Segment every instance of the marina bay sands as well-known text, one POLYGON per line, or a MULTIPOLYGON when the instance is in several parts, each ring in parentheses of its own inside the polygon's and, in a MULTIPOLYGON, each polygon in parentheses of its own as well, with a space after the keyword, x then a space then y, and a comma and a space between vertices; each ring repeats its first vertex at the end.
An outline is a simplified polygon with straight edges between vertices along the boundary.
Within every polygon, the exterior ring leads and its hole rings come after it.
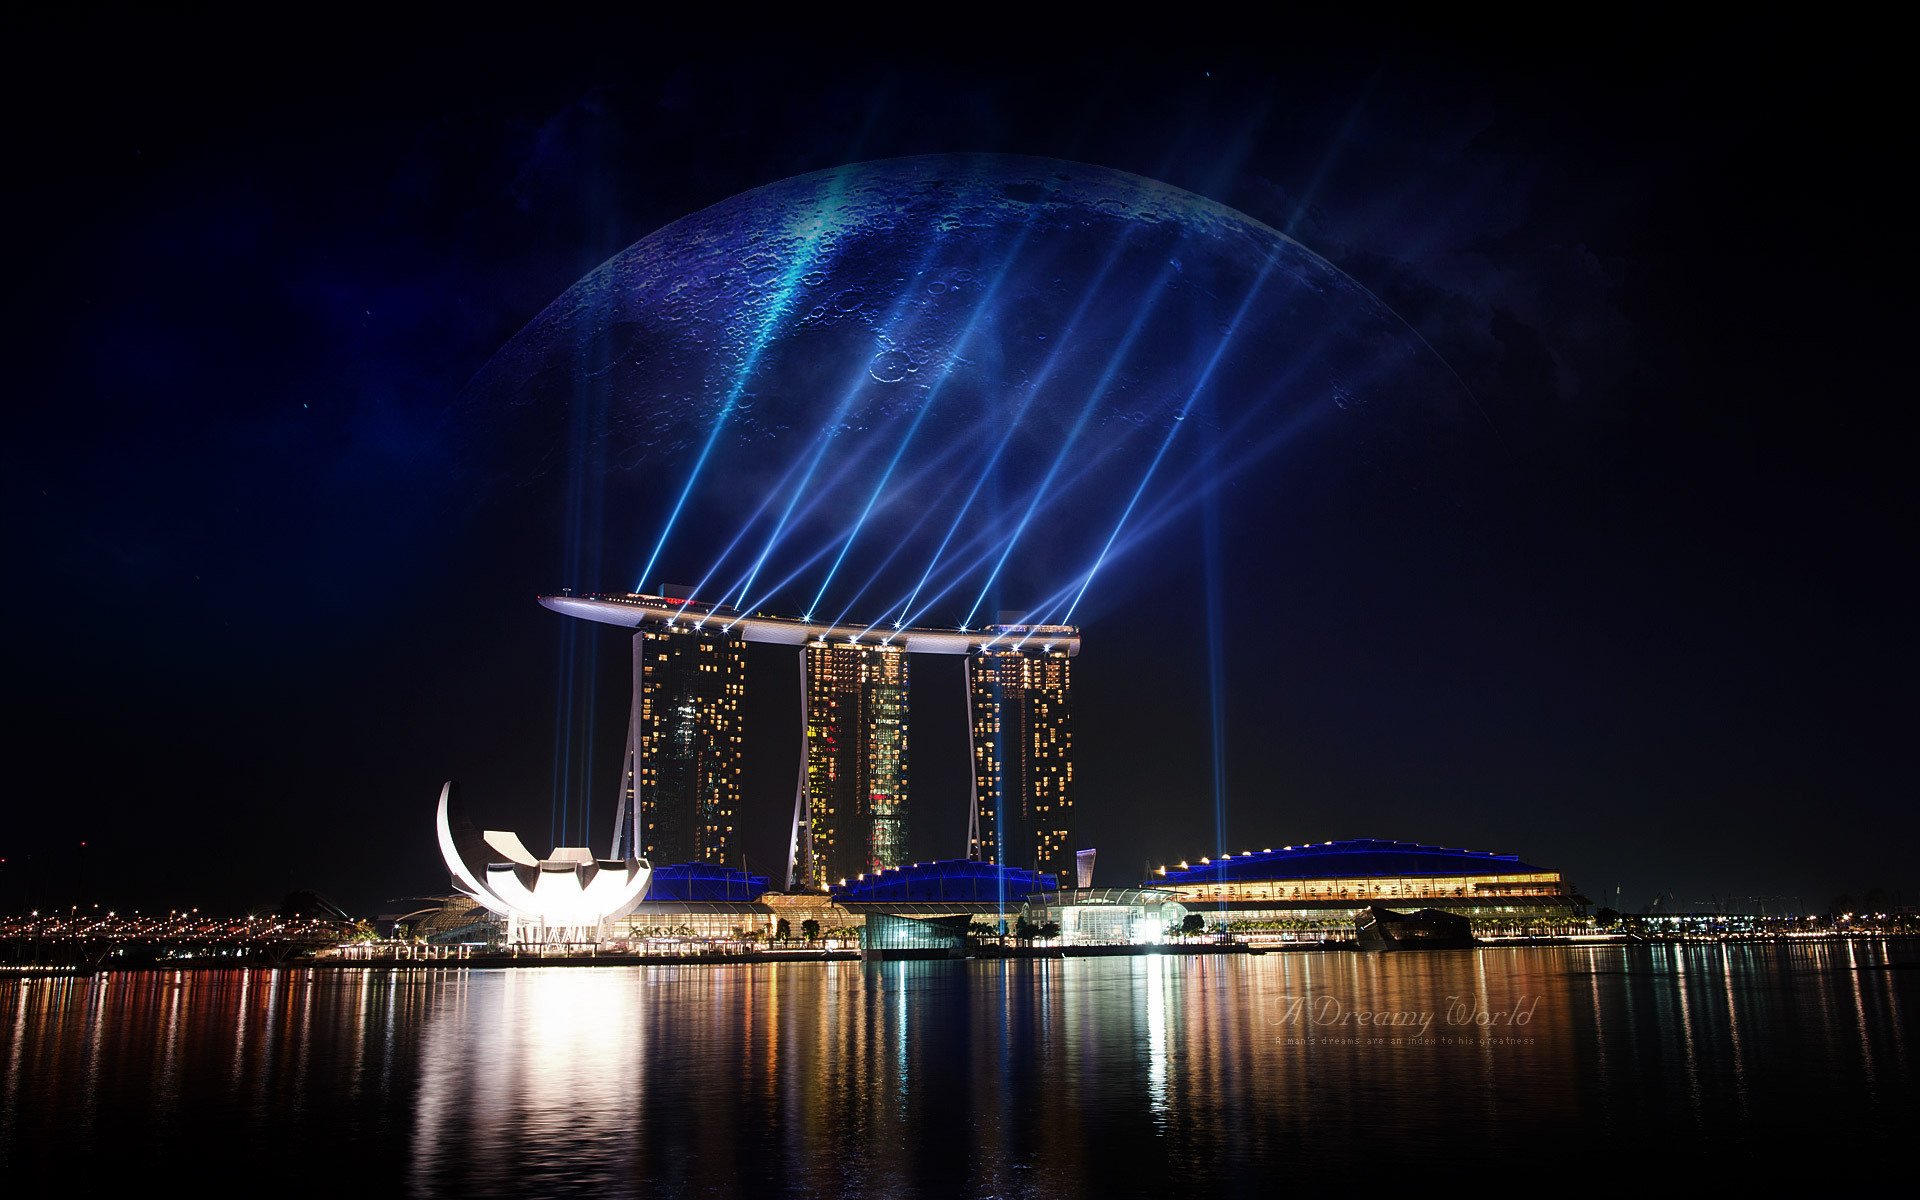
POLYGON ((618 806, 610 841, 610 856, 722 865, 732 861, 739 797, 739 769, 745 750, 746 642, 795 647, 800 659, 804 762, 795 795, 785 885, 812 890, 906 865, 910 815, 909 672, 915 654, 965 655, 972 768, 964 858, 1016 867, 1065 882, 1075 873, 1071 659, 1080 652, 1080 631, 1069 625, 1025 625, 1013 613, 982 629, 871 628, 746 613, 697 601, 677 586, 658 594, 542 595, 540 604, 566 616, 633 630, 631 700, 618 806))

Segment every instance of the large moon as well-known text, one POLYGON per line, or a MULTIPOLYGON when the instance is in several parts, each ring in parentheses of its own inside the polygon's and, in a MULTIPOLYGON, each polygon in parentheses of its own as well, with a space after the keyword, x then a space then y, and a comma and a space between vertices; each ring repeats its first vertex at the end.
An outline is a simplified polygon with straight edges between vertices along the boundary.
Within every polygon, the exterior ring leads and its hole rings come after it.
POLYGON ((953 625, 1006 605, 1058 619, 1112 604, 1142 565, 1190 543, 1202 511, 1232 513, 1236 554, 1264 553, 1246 540, 1294 511, 1302 487, 1370 507, 1397 496, 1426 506, 1473 422, 1471 397, 1421 338, 1361 284, 1276 230, 1209 199, 1135 175, 1066 161, 1003 156, 931 156, 857 164, 787 179, 736 196, 645 236, 568 289, 497 354, 470 390, 465 418, 488 433, 491 472, 522 487, 585 487, 603 518, 606 579, 568 581, 611 589, 680 581, 740 606, 953 625))

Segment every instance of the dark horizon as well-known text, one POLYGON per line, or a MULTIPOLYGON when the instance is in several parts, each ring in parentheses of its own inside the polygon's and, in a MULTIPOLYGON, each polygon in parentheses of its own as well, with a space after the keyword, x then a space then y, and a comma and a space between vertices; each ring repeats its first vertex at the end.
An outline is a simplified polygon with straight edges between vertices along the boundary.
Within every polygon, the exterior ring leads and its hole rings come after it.
MULTIPOLYGON (((1223 695, 1227 850, 1368 836, 1504 852, 1562 873, 1597 904, 1768 897, 1812 911, 1875 886, 1915 903, 1910 607, 1896 564, 1914 515, 1897 433, 1879 415, 1904 379, 1907 193, 1877 121, 1899 110, 1891 74, 1767 28, 1602 32, 1575 46, 1531 33, 1313 22, 1277 50, 1182 45, 1067 57, 1043 47, 899 63, 861 50, 648 55, 618 36, 361 40, 325 29, 298 56, 217 58, 218 20, 33 16, 7 21, 34 64, 9 80, 23 244, 7 304, 23 366, 4 455, 7 649, 21 771, 0 840, 0 911, 27 903, 243 909, 310 887, 359 912, 447 888, 430 829, 439 783, 459 779, 478 815, 543 845, 553 821, 562 664, 573 663, 576 718, 563 738, 604 840, 624 733, 627 639, 537 609, 536 593, 632 587, 661 514, 615 511, 583 551, 559 465, 485 466, 530 451, 464 419, 469 385, 503 347, 587 272, 660 227, 745 191, 810 171, 917 154, 1003 152, 1083 162, 1163 179, 1286 231, 1392 305, 1475 398, 1487 443, 1434 500, 1452 534, 1417 537, 1322 460, 1238 480, 1225 603, 1272 620, 1234 625, 1223 695)), ((1205 621, 1144 620, 1130 604, 1157 589, 1200 589, 1209 561, 1197 535, 1128 570, 1086 615, 1075 684, 1081 844, 1100 848, 1100 882, 1219 850, 1211 811, 1215 753, 1205 621)), ((783 861, 799 742, 792 657, 750 649, 745 854, 756 872, 783 861)), ((958 663, 913 663, 914 856, 955 857, 964 837, 965 737, 958 663)), ((1000 608, 1035 603, 1033 574, 1005 586, 1000 608)), ((697 543, 653 574, 698 577, 697 543)), ((798 612, 805 588, 768 606, 798 612)))

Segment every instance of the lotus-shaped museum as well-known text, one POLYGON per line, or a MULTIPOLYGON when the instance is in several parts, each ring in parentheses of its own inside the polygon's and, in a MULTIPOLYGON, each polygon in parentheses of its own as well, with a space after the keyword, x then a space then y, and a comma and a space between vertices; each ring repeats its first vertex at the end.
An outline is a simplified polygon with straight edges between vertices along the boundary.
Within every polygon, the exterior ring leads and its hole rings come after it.
POLYGON ((645 858, 596 859, 588 848, 556 847, 546 859, 535 858, 514 832, 478 830, 454 809, 459 805, 455 783, 444 784, 438 804, 437 827, 440 848, 457 888, 509 922, 509 941, 521 940, 520 929, 537 926, 543 940, 597 940, 604 924, 631 911, 644 897, 653 871, 645 858))

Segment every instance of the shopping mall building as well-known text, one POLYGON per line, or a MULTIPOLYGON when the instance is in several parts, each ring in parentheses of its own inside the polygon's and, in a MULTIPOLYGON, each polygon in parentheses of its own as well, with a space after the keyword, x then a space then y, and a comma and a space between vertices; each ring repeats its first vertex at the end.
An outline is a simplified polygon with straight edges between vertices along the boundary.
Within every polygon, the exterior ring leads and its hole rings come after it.
POLYGON ((1145 886, 1172 892, 1188 909, 1204 914, 1209 926, 1247 935, 1351 932, 1356 915, 1372 904, 1405 911, 1432 908, 1469 917, 1478 933, 1549 932, 1572 928, 1584 915, 1586 902, 1558 872, 1522 862, 1516 855, 1455 849, 1405 842, 1365 839, 1327 842, 1231 854, 1159 867, 1145 886))

